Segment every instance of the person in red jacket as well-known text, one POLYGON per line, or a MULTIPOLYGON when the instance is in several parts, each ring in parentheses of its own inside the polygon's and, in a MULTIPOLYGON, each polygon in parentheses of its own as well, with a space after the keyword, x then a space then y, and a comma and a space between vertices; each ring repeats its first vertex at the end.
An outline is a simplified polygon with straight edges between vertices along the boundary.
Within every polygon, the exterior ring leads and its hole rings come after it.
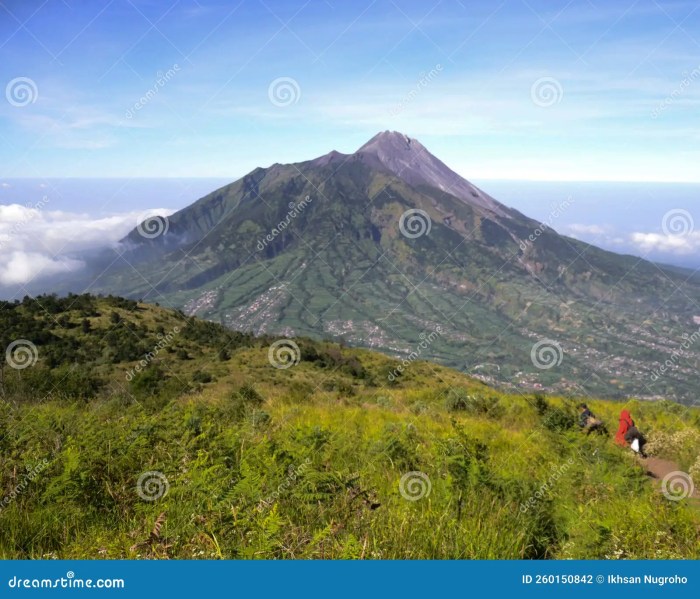
POLYGON ((627 442, 625 436, 630 428, 634 427, 634 422, 629 411, 625 410, 622 410, 619 421, 619 427, 615 437, 615 443, 621 446, 627 446, 627 442))
POLYGON ((637 429, 629 411, 623 410, 621 411, 618 430, 615 437, 615 443, 622 446, 630 446, 643 457, 647 457, 644 451, 644 445, 646 444, 646 440, 639 430, 637 429), (637 442, 635 447, 634 442, 637 442))

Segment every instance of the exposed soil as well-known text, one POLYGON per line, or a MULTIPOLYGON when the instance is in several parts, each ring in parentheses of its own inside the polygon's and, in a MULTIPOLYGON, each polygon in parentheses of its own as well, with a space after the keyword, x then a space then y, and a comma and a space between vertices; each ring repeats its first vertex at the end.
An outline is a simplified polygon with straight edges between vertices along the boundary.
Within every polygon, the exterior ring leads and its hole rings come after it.
MULTIPOLYGON (((658 484, 668 475, 674 472, 683 472, 679 465, 677 463, 657 457, 649 457, 645 458, 640 458, 640 462, 646 470, 648 475, 654 479, 655 479, 658 484)), ((700 490, 696 487, 690 497, 700 500, 700 490)))

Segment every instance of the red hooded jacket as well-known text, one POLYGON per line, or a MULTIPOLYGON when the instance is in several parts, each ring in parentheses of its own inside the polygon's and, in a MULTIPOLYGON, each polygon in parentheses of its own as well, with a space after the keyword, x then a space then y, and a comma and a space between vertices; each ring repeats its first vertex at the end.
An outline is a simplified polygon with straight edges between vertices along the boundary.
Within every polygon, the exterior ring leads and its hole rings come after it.
POLYGON ((619 423, 619 427, 615 437, 615 443, 622 446, 627 446, 627 443, 624 437, 627 432, 630 428, 634 426, 634 422, 631 417, 630 412, 626 410, 623 410, 620 415, 619 423))

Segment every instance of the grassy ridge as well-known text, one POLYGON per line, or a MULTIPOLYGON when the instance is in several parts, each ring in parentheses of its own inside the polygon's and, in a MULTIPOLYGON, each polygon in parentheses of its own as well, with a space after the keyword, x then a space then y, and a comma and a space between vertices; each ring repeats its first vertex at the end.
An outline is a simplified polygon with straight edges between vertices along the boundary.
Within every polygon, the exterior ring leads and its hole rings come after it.
MULTIPOLYGON (((3 347, 22 336, 36 345, 38 361, 25 369, 4 368, 0 420, 0 502, 0 552, 1 558, 474 558, 694 558, 700 553, 700 512, 690 501, 671 501, 657 491, 633 457, 612 444, 610 436, 584 436, 577 430, 572 398, 504 395, 454 371, 425 362, 412 362, 393 383, 388 376, 399 364, 381 354, 299 339, 299 363, 284 369, 271 366, 268 339, 239 334, 159 308, 113 298, 74 297, 67 300, 46 299, 1 307, 3 347)), ((630 402, 626 405, 663 454, 689 468, 699 452, 700 414, 675 404, 630 402), (676 446, 667 440, 684 434, 676 446)), ((600 400, 587 402, 613 431, 621 405, 600 400)))

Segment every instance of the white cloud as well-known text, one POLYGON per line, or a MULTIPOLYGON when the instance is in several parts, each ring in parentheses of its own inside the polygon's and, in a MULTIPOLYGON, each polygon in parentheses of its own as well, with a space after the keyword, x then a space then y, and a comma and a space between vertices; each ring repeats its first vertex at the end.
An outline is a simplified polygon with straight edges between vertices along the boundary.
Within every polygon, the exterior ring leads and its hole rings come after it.
POLYGON ((680 256, 686 256, 700 251, 700 232, 693 232, 685 235, 681 235, 635 232, 630 235, 630 242, 637 248, 644 252, 663 252, 680 256))
MULTIPOLYGON (((123 213, 96 219, 89 215, 47 210, 47 205, 31 207, 13 204, 0 206, 0 285, 13 285, 24 284, 34 279, 65 272, 73 272, 83 267, 83 262, 75 257, 75 253, 113 247, 137 225, 143 211, 123 213)), ((168 216, 174 211, 166 209, 154 209, 149 213, 168 216)))
POLYGON ((0 284, 9 285, 24 284, 39 276, 46 276, 79 270, 83 265, 81 261, 62 256, 54 258, 47 255, 36 252, 12 251, 0 257, 0 284))

